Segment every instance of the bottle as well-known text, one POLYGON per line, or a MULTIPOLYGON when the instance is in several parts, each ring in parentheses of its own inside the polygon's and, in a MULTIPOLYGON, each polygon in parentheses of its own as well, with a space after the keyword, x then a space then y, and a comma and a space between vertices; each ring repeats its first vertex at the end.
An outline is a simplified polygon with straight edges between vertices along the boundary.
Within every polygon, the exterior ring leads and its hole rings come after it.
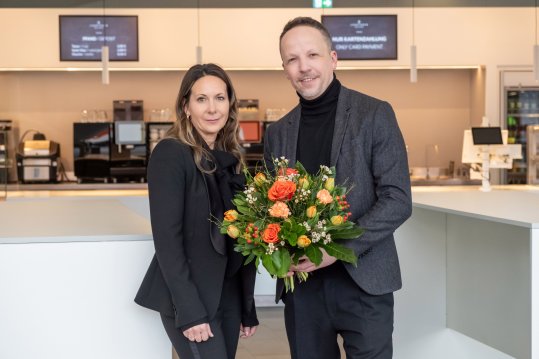
POLYGON ((513 144, 516 142, 517 130, 517 122, 515 117, 513 116, 508 116, 507 119, 508 138, 507 140, 508 144, 513 144))

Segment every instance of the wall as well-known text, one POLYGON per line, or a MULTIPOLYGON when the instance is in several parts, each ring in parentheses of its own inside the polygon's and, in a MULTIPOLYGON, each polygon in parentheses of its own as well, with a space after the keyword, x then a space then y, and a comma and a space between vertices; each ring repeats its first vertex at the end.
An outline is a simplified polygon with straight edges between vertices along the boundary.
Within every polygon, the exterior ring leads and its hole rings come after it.
MULTIPOLYGON (((79 120, 81 109, 105 109, 110 120, 112 116, 112 99, 143 99, 146 119, 153 108, 173 108, 183 71, 151 72, 116 72, 111 74, 111 83, 107 86, 101 85, 99 72, 41 72, 0 72, 0 96, 3 100, 0 114, 0 118, 10 118, 17 122, 20 134, 29 129, 37 130, 61 144, 62 154, 66 168, 71 171, 73 165, 72 148, 72 123, 79 120)), ((470 126, 471 85, 475 70, 429 70, 422 74, 422 87, 409 82, 409 72, 405 70, 388 70, 350 71, 339 70, 336 75, 344 85, 390 102, 394 107, 404 136, 409 148, 410 166, 426 166, 426 149, 429 144, 438 144, 440 148, 439 165, 445 168, 451 159, 459 163, 462 131, 470 126)), ((261 114, 268 108, 292 108, 297 104, 298 98, 281 71, 264 70, 255 72, 249 71, 229 71, 239 98, 260 98, 261 114)))
MULTIPOLYGON (((418 49, 419 83, 410 85, 406 69, 409 65, 409 47, 412 42, 411 8, 325 9, 325 14, 398 14, 399 59, 394 61, 341 61, 339 69, 356 69, 339 72, 339 77, 349 86, 390 101, 394 106, 409 148, 411 166, 424 166, 425 145, 440 144, 440 161, 443 166, 450 160, 459 160, 462 129, 478 124, 485 113, 493 124, 500 124, 499 85, 499 66, 515 66, 531 70, 534 23, 533 8, 415 8, 415 42, 418 49), (466 70, 439 70, 452 66, 478 67, 483 66, 484 71, 466 70), (386 70, 357 71, 371 68, 381 68, 386 70)), ((58 14, 94 14, 99 11, 88 9, 1 9, 0 14, 0 33, 13 35, 0 37, 0 71, 0 117, 9 117, 19 120, 21 130, 47 121, 47 126, 68 137, 69 127, 83 108, 111 108, 112 99, 127 98, 143 98, 147 109, 172 105, 182 72, 120 72, 115 70, 128 68, 140 70, 168 69, 183 70, 195 62, 195 47, 197 43, 197 9, 107 9, 106 14, 139 14, 140 61, 135 63, 112 63, 111 86, 101 86, 98 72, 63 72, 70 67, 99 69, 99 63, 62 63, 58 61, 58 14), (26 72, 17 70, 36 69, 40 72, 26 72)), ((240 97, 259 98, 264 107, 291 107, 297 99, 280 71, 269 71, 280 68, 277 40, 282 26, 288 19, 298 15, 319 17, 323 11, 311 9, 200 9, 200 43, 203 48, 203 60, 216 62, 229 69, 260 69, 264 71, 232 71, 240 97)), ((68 139, 59 139, 68 148, 72 147, 68 139)), ((68 168, 72 165, 68 157, 68 168)))

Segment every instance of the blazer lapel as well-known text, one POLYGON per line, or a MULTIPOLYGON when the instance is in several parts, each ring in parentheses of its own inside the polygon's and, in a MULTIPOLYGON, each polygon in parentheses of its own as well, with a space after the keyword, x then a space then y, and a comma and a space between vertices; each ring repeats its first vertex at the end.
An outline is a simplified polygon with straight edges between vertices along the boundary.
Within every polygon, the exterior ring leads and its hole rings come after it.
POLYGON ((339 96, 335 121, 330 161, 330 166, 336 166, 338 158, 345 134, 348 121, 350 115, 350 111, 351 107, 347 89, 341 86, 341 90, 339 96))
POLYGON ((292 166, 295 164, 296 160, 297 145, 299 130, 299 126, 301 114, 300 106, 297 106, 291 113, 289 117, 288 122, 286 129, 287 133, 283 137, 286 139, 284 145, 284 153, 289 161, 289 165, 292 166))

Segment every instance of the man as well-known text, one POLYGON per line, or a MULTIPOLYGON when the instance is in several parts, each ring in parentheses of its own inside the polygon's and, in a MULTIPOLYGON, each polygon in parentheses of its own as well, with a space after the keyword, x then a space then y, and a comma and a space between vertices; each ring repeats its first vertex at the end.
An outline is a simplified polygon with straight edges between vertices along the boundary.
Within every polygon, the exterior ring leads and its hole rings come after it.
POLYGON ((284 156, 293 164, 299 160, 310 173, 316 173, 321 165, 336 166, 337 182, 353 188, 347 197, 350 206, 351 218, 366 231, 360 238, 347 241, 346 245, 354 250, 358 257, 358 267, 338 261, 325 253, 321 264, 317 267, 304 257, 292 271, 314 272, 307 281, 296 286, 293 292, 283 293, 283 282, 278 280, 276 299, 285 301, 285 321, 292 359, 332 359, 341 358, 336 335, 342 335, 347 358, 362 359, 384 359, 392 357, 393 308, 393 292, 401 287, 400 271, 393 233, 411 214, 411 194, 405 145, 393 111, 389 104, 342 86, 333 73, 337 64, 337 53, 331 49, 330 35, 321 23, 311 18, 300 17, 292 20, 285 26, 280 37, 280 52, 285 73, 299 96, 299 105, 279 121, 268 128, 265 139, 265 161, 270 164, 272 158, 284 156))

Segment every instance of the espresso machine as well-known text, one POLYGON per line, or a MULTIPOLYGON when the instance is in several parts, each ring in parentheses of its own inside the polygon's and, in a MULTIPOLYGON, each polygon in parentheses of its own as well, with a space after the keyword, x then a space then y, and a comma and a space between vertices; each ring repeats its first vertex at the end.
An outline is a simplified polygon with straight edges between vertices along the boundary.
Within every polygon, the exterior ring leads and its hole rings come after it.
POLYGON ((113 103, 113 141, 111 141, 111 163, 110 172, 113 182, 145 182, 146 178, 146 154, 147 150, 146 139, 146 127, 143 118, 143 100, 115 100, 113 103))

